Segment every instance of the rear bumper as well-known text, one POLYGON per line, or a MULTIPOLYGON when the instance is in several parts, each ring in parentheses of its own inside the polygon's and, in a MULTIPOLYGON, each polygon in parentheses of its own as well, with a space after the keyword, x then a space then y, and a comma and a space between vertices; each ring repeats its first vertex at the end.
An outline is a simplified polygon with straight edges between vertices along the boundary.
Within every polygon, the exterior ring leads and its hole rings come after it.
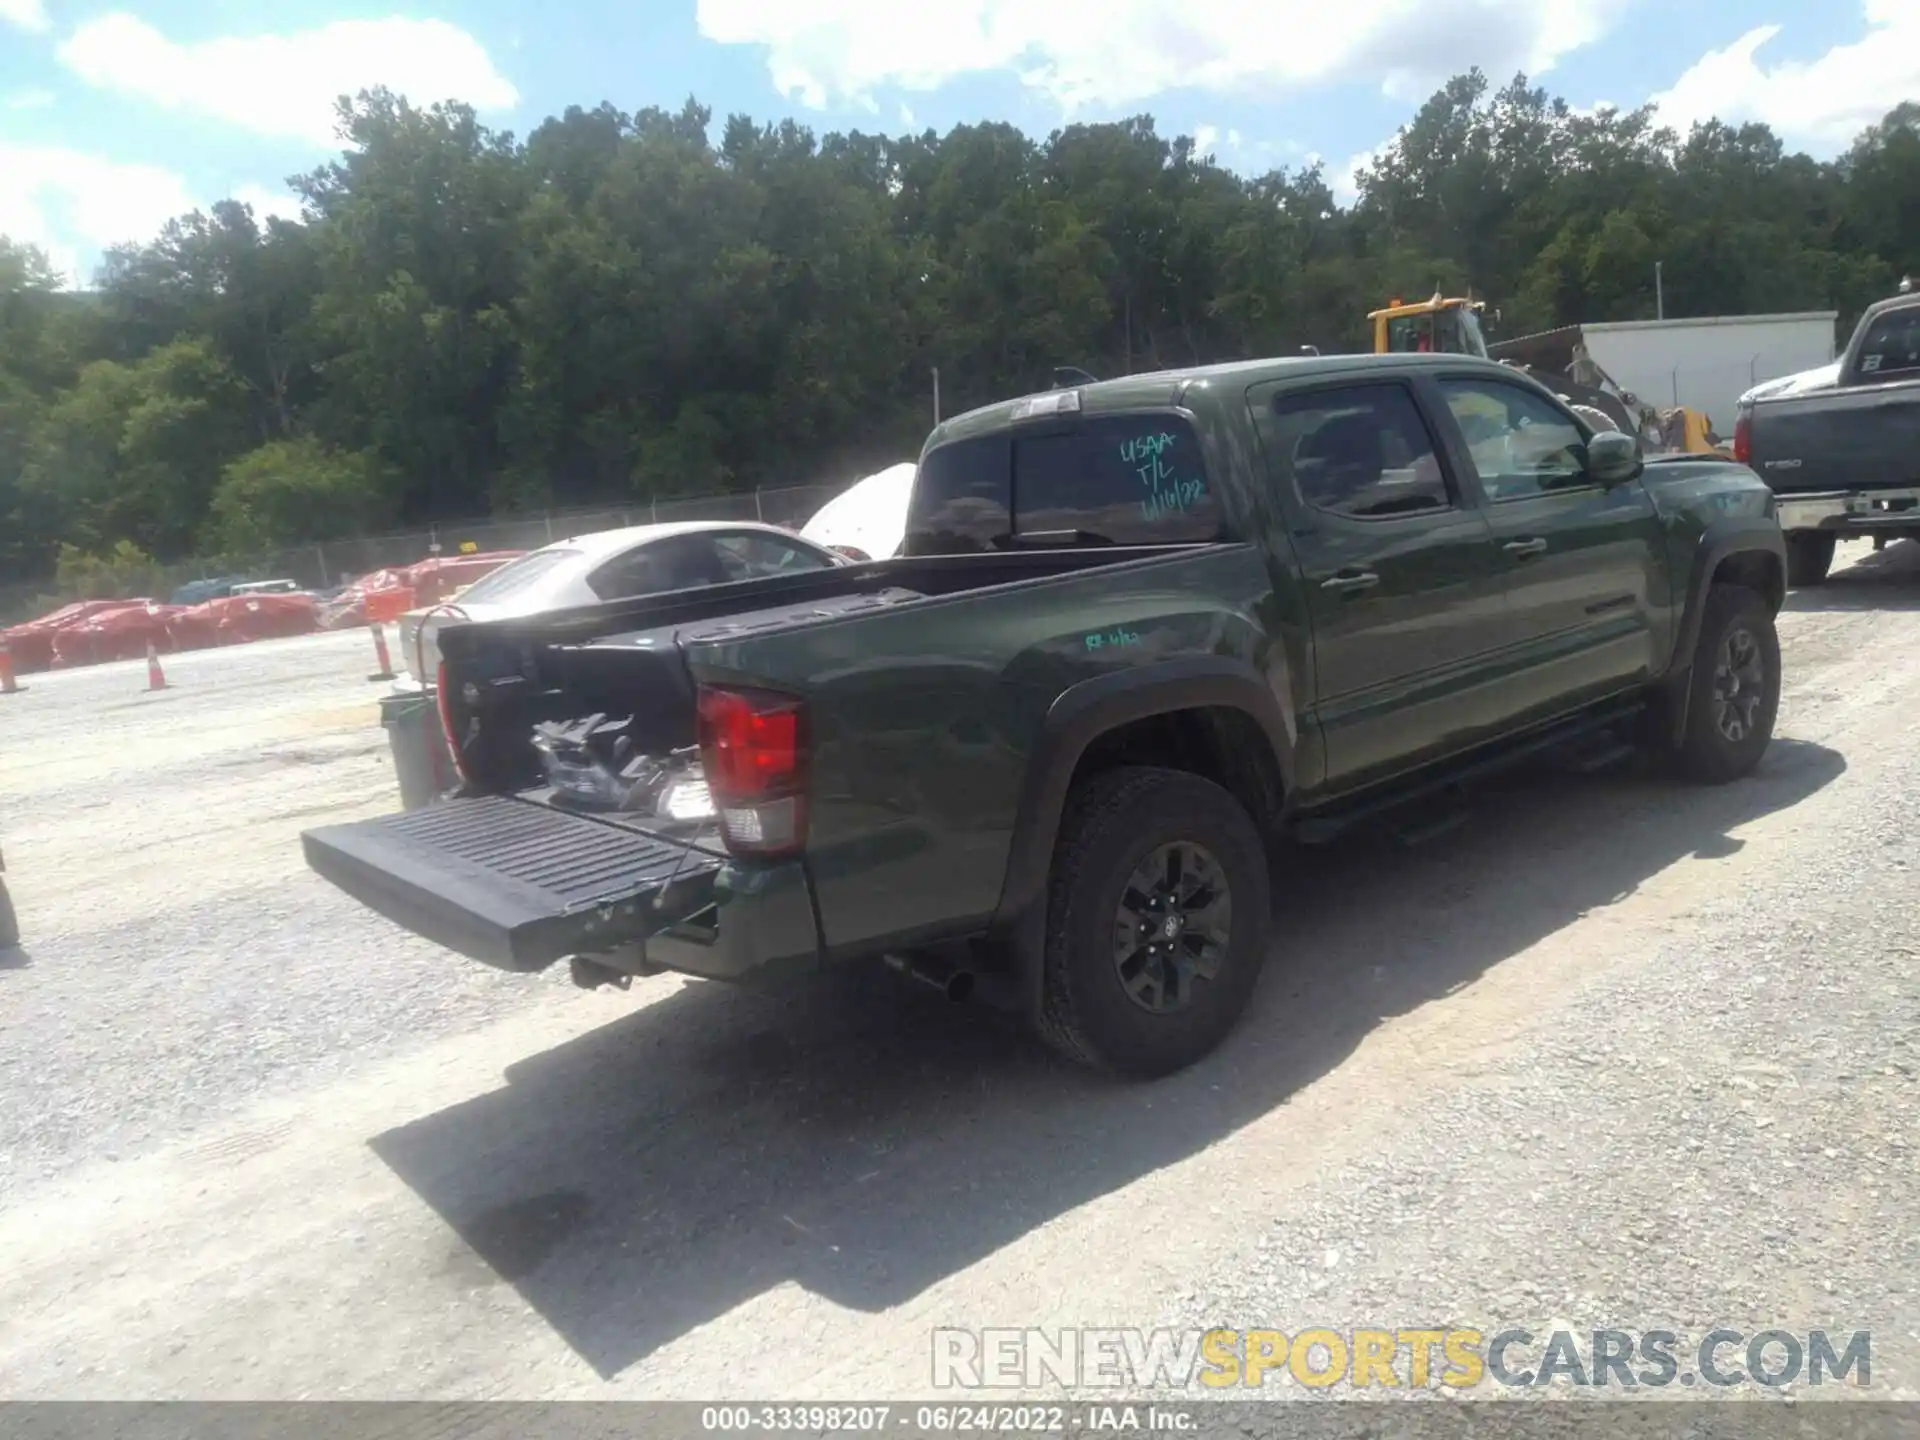
POLYGON ((1920 487, 1883 490, 1776 496, 1776 512, 1783 532, 1816 530, 1820 531, 1869 533, 1898 529, 1920 529, 1920 487))
POLYGON ((618 969, 642 972, 657 968, 710 978, 741 981, 819 968, 819 950, 807 875, 800 861, 745 867, 716 852, 513 797, 458 799, 377 819, 307 831, 302 838, 306 860, 316 873, 399 926, 465 956, 511 972, 538 971, 568 955, 589 954, 618 969))

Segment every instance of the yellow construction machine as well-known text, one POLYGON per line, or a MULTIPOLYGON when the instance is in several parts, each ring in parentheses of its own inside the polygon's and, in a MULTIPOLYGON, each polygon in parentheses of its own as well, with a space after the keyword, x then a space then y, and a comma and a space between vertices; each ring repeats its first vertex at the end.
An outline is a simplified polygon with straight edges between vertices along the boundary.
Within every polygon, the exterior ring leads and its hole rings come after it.
POLYGON ((1485 303, 1464 298, 1448 298, 1437 292, 1430 300, 1408 304, 1395 297, 1385 308, 1370 312, 1375 354, 1428 352, 1466 354, 1486 358, 1488 351, 1478 316, 1485 303))
POLYGON ((1638 435, 1649 451, 1709 455, 1722 453, 1706 416, 1683 406, 1660 411, 1617 385, 1590 356, 1577 326, 1488 346, 1480 319, 1485 302, 1436 293, 1428 300, 1409 303, 1396 298, 1385 307, 1370 313, 1374 353, 1453 353, 1496 359, 1541 381, 1596 425, 1603 417, 1613 428, 1638 435))

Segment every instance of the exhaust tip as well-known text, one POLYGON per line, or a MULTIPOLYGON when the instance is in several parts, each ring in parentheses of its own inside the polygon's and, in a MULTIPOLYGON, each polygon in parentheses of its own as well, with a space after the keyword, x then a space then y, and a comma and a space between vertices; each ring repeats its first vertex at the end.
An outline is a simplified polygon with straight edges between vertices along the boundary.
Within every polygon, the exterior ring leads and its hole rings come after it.
POLYGON ((950 1002, 961 1003, 969 999, 973 994, 975 983, 972 971, 956 971, 949 979, 945 988, 946 997, 950 1002))

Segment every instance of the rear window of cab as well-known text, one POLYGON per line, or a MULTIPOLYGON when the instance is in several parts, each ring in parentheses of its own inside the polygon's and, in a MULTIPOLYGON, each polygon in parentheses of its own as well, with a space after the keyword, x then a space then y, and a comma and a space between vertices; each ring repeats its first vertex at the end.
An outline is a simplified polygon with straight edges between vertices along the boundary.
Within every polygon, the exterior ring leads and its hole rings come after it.
POLYGON ((955 441, 929 452, 921 462, 912 496, 903 553, 923 555, 1009 548, 1019 543, 1150 545, 1201 543, 1227 538, 1224 517, 1192 428, 1184 418, 1170 413, 1090 417, 1059 426, 955 441))

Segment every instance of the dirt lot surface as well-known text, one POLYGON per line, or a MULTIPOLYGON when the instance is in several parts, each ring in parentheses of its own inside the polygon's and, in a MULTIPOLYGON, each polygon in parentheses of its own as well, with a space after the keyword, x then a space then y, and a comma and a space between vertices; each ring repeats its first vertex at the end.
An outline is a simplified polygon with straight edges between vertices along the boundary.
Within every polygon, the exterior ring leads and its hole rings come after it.
POLYGON ((1411 850, 1366 840, 1280 857, 1283 933, 1248 1023, 1206 1064, 1154 1087, 1119 1086, 1056 1063, 1003 1026, 896 985, 836 985, 788 1002, 661 977, 620 995, 485 970, 402 935, 305 871, 298 832, 395 807, 364 632, 173 657, 168 692, 146 695, 140 664, 31 678, 27 694, 0 699, 0 835, 28 944, 0 958, 0 1398, 926 1398, 935 1326, 1415 1326, 1872 1331, 1872 1396, 1920 1394, 1920 547, 1846 551, 1830 586, 1793 596, 1781 624, 1788 680, 1777 742, 1756 779, 1696 792, 1628 774, 1517 776, 1480 798, 1470 826, 1411 850))

